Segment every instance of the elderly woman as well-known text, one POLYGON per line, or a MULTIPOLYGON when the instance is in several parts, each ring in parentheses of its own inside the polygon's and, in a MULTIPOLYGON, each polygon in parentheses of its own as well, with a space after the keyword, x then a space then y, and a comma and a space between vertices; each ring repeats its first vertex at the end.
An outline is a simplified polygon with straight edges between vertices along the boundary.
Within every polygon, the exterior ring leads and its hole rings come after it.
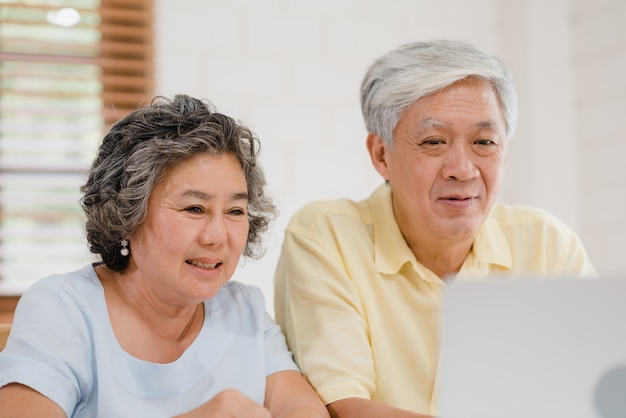
POLYGON ((231 280, 241 256, 260 256, 260 237, 274 213, 275 207, 264 191, 265 179, 257 160, 257 141, 252 132, 227 116, 215 112, 210 104, 180 94, 171 101, 162 98, 120 120, 106 135, 82 191, 89 247, 102 261, 67 274, 49 276, 35 283, 21 298, 8 344, 0 356, 0 416, 31 417, 193 417, 197 416, 260 417, 327 417, 326 409, 299 372, 280 332, 266 312, 261 291, 231 280))

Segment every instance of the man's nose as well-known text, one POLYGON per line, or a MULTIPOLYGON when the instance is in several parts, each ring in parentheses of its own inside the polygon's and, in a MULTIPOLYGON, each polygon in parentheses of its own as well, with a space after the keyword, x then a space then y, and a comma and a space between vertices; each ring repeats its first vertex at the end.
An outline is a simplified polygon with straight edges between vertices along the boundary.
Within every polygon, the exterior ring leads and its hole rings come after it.
POLYGON ((455 145, 450 147, 446 153, 443 170, 443 176, 447 179, 453 179, 461 181, 466 181, 471 179, 480 175, 479 171, 475 163, 473 152, 464 145, 455 145))

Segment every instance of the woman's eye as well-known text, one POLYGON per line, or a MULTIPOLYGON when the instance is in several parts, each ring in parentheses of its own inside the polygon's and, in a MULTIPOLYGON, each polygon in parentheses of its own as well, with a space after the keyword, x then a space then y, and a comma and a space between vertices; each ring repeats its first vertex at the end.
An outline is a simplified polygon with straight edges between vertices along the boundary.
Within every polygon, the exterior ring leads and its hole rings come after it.
POLYGON ((233 209, 228 212, 232 215, 241 216, 241 215, 245 215, 245 212, 241 209, 233 209))

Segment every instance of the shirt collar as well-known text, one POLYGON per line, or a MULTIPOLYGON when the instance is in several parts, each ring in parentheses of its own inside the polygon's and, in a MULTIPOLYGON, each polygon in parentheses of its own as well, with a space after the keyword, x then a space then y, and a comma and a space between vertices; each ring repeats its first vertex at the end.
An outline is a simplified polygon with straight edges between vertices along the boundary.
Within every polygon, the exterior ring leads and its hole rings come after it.
MULTIPOLYGON (((383 274, 397 274, 405 263, 411 263, 416 270, 430 271, 418 262, 406 242, 396 221, 393 210, 391 188, 386 182, 377 188, 370 196, 368 200, 374 225, 374 261, 378 271, 383 274)), ((512 267, 511 249, 497 221, 490 215, 479 230, 472 246, 472 250, 463 264, 460 273, 480 273, 488 274, 491 265, 503 270, 508 270, 512 267)))
POLYGON ((407 244, 397 224, 393 210, 391 191, 390 186, 386 183, 377 188, 370 196, 368 200, 374 225, 374 261, 378 271, 384 274, 396 274, 406 262, 416 263, 416 259, 407 244))
POLYGON ((495 268, 501 270, 510 270, 512 266, 511 248, 502 230, 501 226, 493 215, 493 207, 491 212, 479 230, 473 244, 471 253, 465 261, 461 269, 462 272, 469 271, 476 271, 488 273, 491 268, 495 268))

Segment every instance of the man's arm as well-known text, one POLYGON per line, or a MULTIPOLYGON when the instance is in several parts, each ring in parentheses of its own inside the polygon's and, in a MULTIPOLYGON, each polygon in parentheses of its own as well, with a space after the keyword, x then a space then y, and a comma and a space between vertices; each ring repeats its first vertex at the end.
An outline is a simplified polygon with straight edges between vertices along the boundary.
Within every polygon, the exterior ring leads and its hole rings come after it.
POLYGON ((332 403, 327 406, 332 418, 387 418, 391 417, 396 418, 433 418, 430 416, 424 415, 390 406, 385 404, 367 399, 359 398, 346 398, 332 403))
POLYGON ((324 401, 326 397, 336 398, 344 395, 368 397, 374 389, 375 374, 365 315, 360 304, 358 293, 342 268, 342 263, 336 254, 327 252, 314 242, 288 233, 276 271, 275 294, 276 319, 285 333, 289 347, 302 372, 324 401))

